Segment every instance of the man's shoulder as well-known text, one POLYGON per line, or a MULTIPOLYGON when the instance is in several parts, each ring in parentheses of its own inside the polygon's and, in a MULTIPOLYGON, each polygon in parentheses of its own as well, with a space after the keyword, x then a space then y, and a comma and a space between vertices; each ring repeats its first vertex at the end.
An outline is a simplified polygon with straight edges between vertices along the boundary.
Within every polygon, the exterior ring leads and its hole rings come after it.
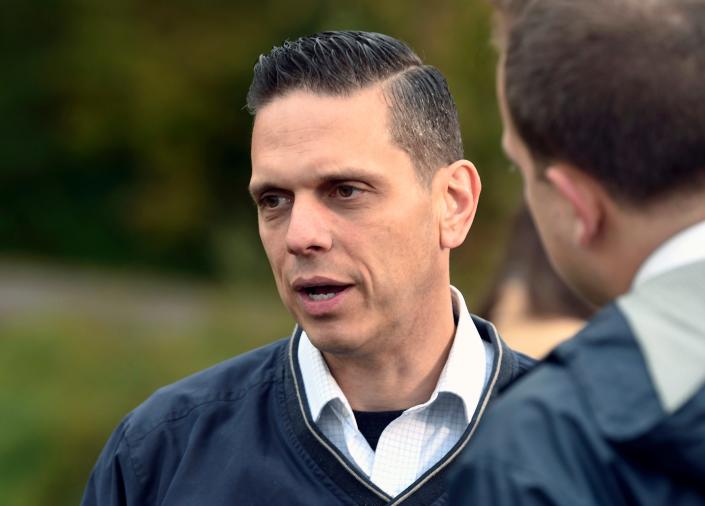
POLYGON ((526 462, 539 461, 542 453, 549 450, 575 452, 580 444, 584 452, 598 458, 606 441, 624 441, 641 434, 660 420, 663 415, 640 350, 627 321, 617 305, 611 304, 599 312, 577 335, 554 350, 542 361, 509 386, 492 405, 487 414, 471 448, 474 458, 484 455, 488 458, 512 460, 519 454, 524 455, 526 462))
POLYGON ((577 466, 567 464, 578 461, 598 468, 603 447, 582 397, 579 384, 564 365, 543 361, 525 374, 493 402, 473 438, 453 469, 450 477, 452 502, 486 504, 582 504, 571 491, 561 489, 535 503, 532 495, 541 484, 550 483, 555 479, 575 484, 577 466))
POLYGON ((495 362, 499 369, 499 373, 497 385, 497 392, 500 392, 508 386, 519 379, 528 371, 536 365, 536 360, 522 353, 512 349, 503 341, 495 327, 491 322, 473 314, 471 317, 481 339, 492 347, 497 359, 495 362))
POLYGON ((520 352, 507 347, 506 350, 508 353, 511 365, 511 374, 507 384, 501 388, 503 389, 511 385, 513 382, 517 381, 530 371, 538 364, 537 360, 520 352))
POLYGON ((669 416, 661 404, 642 349, 630 320, 619 304, 613 303, 604 308, 572 339, 556 348, 550 355, 507 389, 489 409, 475 436, 462 456, 453 481, 454 501, 500 504, 607 504, 619 496, 626 476, 631 481, 632 491, 644 499, 657 490, 648 486, 654 482, 664 497, 680 491, 663 486, 663 480, 655 482, 631 464, 623 450, 638 448, 641 465, 649 457, 655 470, 667 459, 671 470, 679 463, 680 477, 701 473, 702 450, 692 444, 702 425, 694 420, 702 418, 705 395, 692 397, 689 403, 674 416, 669 416), (687 434, 687 441, 676 451, 677 444, 685 439, 682 434, 687 434))
MULTIPOLYGON (((606 435, 604 422, 594 410, 590 391, 571 363, 558 360, 548 360, 540 363, 515 383, 489 407, 482 424, 455 467, 451 478, 451 502, 485 504, 565 504, 584 505, 609 504, 619 491, 619 480, 613 467, 619 458, 612 443, 606 435)), ((618 390, 621 385, 610 385, 618 390)))
MULTIPOLYGON (((550 489, 551 496, 542 497, 548 504, 580 504, 578 491, 590 490, 579 472, 584 467, 594 469, 601 480, 606 478, 600 474, 604 462, 609 460, 611 451, 601 434, 600 426, 595 417, 587 390, 592 391, 596 384, 586 383, 582 351, 595 346, 594 341, 621 335, 624 329, 620 322, 621 316, 610 308, 589 323, 577 336, 559 347, 509 386, 492 404, 454 471, 453 489, 457 499, 509 504, 525 501, 532 504, 530 495, 540 489, 544 493, 546 483, 570 483, 576 490, 560 486, 550 489)), ((594 369, 599 369, 603 364, 593 363, 594 369)))
POLYGON ((132 442, 138 441, 157 428, 203 411, 208 411, 228 404, 231 410, 233 405, 274 382, 281 380, 289 339, 283 339, 237 356, 198 372, 157 390, 151 396, 128 415, 122 425, 125 437, 132 442))
POLYGON ((509 438, 532 445, 539 444, 534 438, 540 432, 550 418, 579 418, 584 407, 581 401, 580 386, 567 368, 560 364, 545 362, 540 362, 520 376, 516 381, 511 383, 493 403, 483 422, 483 426, 492 428, 491 437, 509 442, 509 438))
POLYGON ((656 400, 640 348, 635 340, 630 326, 617 305, 611 304, 603 309, 575 336, 551 352, 545 359, 534 366, 508 387, 492 408, 493 416, 501 426, 522 427, 531 422, 527 418, 538 417, 546 424, 550 418, 559 419, 576 427, 594 426, 595 430, 617 438, 638 429, 635 425, 645 422, 649 412, 655 417, 661 413, 656 405, 644 406, 645 399, 656 400))

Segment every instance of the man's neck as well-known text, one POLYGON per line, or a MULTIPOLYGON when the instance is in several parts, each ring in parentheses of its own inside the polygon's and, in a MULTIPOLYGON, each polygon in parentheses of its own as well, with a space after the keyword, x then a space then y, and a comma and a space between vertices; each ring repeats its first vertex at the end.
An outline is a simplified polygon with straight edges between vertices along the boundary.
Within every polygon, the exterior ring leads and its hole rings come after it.
POLYGON ((639 270, 653 253, 670 239, 689 227, 705 220, 705 208, 702 204, 702 195, 699 199, 682 197, 678 203, 666 202, 647 210, 637 210, 630 213, 624 213, 619 221, 619 227, 612 234, 611 250, 604 250, 603 265, 610 267, 605 279, 610 279, 608 296, 611 300, 629 291, 639 270))
POLYGON ((655 277, 662 273, 693 263, 705 260, 705 219, 695 224, 690 226, 671 237, 655 249, 640 266, 633 281, 632 286, 634 288, 655 277))
POLYGON ((438 304, 439 310, 427 312, 436 316, 424 318, 420 315, 409 315, 409 327, 393 336, 384 336, 387 345, 368 354, 338 356, 324 351, 323 355, 332 374, 354 410, 365 411, 388 411, 408 408, 423 403, 429 399, 435 388, 446 361, 453 342, 455 326, 449 289, 446 296, 438 304))

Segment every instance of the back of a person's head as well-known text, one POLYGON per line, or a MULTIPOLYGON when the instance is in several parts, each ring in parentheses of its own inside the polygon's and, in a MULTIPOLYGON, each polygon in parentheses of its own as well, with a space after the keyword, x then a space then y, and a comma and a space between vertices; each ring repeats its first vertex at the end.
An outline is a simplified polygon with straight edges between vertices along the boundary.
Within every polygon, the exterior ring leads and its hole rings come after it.
POLYGON ((495 0, 504 22, 500 24, 504 71, 504 89, 509 112, 517 132, 530 151, 539 170, 554 162, 566 162, 590 174, 618 201, 629 205, 642 206, 678 195, 705 190, 705 0, 495 0))
POLYGON ((421 179, 428 182, 436 169, 463 158, 463 150, 457 111, 445 78, 435 67, 423 63, 410 47, 395 38, 380 33, 353 31, 333 31, 319 33, 286 42, 259 57, 247 97, 247 108, 254 115, 269 103, 294 91, 304 91, 324 96, 347 96, 374 85, 381 85, 390 113, 390 130, 393 141, 408 153, 418 170, 421 179))

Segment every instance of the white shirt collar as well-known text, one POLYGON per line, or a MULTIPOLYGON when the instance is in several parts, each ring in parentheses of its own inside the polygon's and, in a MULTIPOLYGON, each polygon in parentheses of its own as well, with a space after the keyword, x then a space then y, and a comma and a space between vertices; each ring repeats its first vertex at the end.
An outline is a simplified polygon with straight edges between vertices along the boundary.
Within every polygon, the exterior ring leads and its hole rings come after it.
POLYGON ((660 274, 697 261, 705 260, 705 221, 702 221, 683 230, 670 238, 659 246, 641 265, 632 283, 632 289, 648 280, 660 274))
MULTIPOLYGON (((448 358, 439 378, 438 384, 427 402, 409 409, 419 410, 433 403, 442 391, 456 395, 462 402, 467 420, 470 420, 481 397, 485 384, 486 372, 485 347, 467 309, 463 296, 456 288, 450 286, 454 313, 457 317, 456 331, 448 358)), ((314 347, 304 331, 301 335, 298 350, 298 358, 309 408, 314 421, 318 421, 324 407, 331 401, 339 400, 352 418, 352 410, 344 394, 332 375, 319 350, 314 347)))
POLYGON ((340 400, 352 415, 352 410, 345 396, 330 371, 321 353, 310 341, 305 331, 302 331, 298 347, 298 358, 303 380, 303 384, 312 418, 317 423, 324 407, 330 402, 336 399, 340 400))

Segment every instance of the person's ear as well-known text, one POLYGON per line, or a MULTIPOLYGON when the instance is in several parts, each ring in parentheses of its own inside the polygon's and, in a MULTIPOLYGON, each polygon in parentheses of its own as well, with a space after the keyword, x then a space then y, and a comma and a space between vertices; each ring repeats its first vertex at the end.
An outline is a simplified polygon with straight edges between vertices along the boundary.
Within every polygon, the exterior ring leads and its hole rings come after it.
POLYGON ((456 248, 462 244, 472 224, 477 208, 477 204, 481 189, 480 177, 474 165, 466 160, 459 160, 443 169, 445 176, 442 180, 441 194, 442 200, 440 223, 440 247, 449 249, 456 248))
POLYGON ((594 179, 584 172, 568 164, 556 164, 547 168, 545 174, 547 179, 557 192, 568 204, 573 216, 572 231, 573 241, 583 247, 590 245, 598 237, 604 216, 604 211, 601 199, 601 192, 594 179))

